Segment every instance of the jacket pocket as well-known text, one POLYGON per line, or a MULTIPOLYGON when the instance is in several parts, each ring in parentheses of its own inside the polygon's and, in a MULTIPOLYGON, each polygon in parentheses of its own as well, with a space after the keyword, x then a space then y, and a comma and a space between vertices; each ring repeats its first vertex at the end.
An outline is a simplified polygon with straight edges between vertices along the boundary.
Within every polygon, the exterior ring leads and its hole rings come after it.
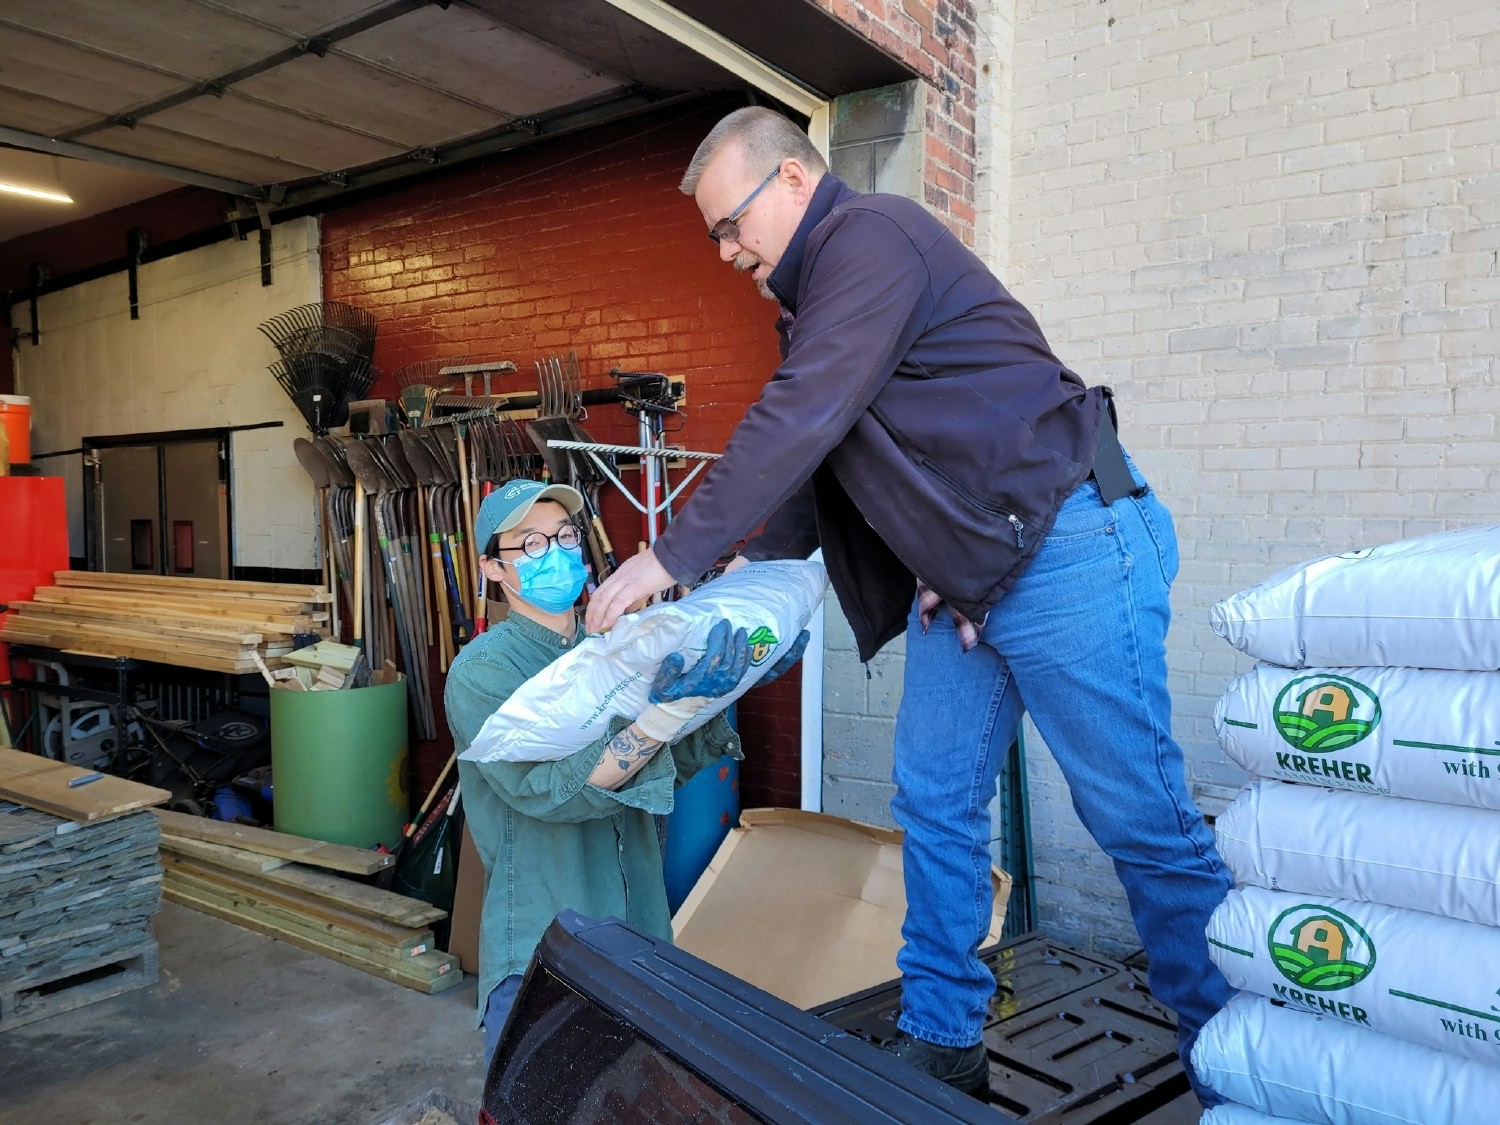
POLYGON ((1019 516, 979 496, 944 470, 928 457, 923 456, 918 460, 921 467, 944 485, 959 498, 978 510, 1008 523, 1014 533, 1017 550, 1025 550, 1026 524, 1019 516))

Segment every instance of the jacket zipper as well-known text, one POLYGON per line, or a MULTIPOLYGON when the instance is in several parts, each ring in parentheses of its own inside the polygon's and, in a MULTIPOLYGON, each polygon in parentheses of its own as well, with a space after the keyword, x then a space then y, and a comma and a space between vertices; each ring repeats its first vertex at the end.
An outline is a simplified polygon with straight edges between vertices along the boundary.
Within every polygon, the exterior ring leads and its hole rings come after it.
POLYGON ((1006 520, 1014 530, 1016 545, 1019 550, 1025 550, 1024 530, 1026 525, 1018 516, 986 502, 961 484, 927 457, 922 457, 920 464, 957 494, 981 510, 1006 520))

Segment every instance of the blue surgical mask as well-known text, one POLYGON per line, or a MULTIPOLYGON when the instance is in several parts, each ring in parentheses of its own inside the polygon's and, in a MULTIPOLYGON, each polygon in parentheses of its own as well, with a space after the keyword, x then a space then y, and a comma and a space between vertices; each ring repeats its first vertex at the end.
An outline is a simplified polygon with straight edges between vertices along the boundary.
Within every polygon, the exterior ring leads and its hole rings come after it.
POLYGON ((516 592, 523 599, 546 613, 559 614, 571 608, 581 594, 589 574, 582 561, 581 547, 565 548, 553 544, 541 558, 520 557, 513 564, 521 586, 516 592))

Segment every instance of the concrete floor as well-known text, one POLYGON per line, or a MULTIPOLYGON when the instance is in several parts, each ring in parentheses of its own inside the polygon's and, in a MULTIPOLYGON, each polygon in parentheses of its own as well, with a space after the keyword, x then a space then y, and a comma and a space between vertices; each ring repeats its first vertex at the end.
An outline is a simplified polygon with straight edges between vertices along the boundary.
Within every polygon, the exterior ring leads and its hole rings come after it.
POLYGON ((431 997, 182 907, 165 904, 155 926, 160 946, 160 983, 0 1034, 0 1122, 83 1125, 130 1122, 174 1125, 212 1121, 220 1125, 374 1125, 434 1092, 477 1104, 482 1087, 482 1036, 474 1025, 475 981, 431 997))
POLYGON ((1158 1110, 1154 1111, 1139 1119, 1147 1125, 1197 1125, 1203 1112, 1195 1096, 1190 1093, 1184 1095, 1158 1110))
MULTIPOLYGON (((186 908, 165 904, 155 926, 160 946, 159 984, 0 1034, 0 1122, 177 1125, 372 1125, 416 1118, 400 1112, 436 1092, 452 1102, 477 1104, 482 1087, 482 1037, 474 1025, 475 982, 429 997, 186 908)), ((1199 1118, 1197 1102, 1188 1095, 1142 1119, 1150 1125, 1193 1125, 1199 1118)))

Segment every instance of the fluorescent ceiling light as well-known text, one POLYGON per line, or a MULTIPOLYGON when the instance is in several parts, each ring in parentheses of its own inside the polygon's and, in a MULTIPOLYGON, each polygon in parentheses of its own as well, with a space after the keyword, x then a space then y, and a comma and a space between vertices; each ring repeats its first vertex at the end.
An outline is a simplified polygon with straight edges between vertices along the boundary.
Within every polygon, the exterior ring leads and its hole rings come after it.
POLYGON ((69 204, 74 202, 72 198, 64 193, 32 188, 10 183, 0 182, 0 192, 18 195, 50 202, 69 204))

